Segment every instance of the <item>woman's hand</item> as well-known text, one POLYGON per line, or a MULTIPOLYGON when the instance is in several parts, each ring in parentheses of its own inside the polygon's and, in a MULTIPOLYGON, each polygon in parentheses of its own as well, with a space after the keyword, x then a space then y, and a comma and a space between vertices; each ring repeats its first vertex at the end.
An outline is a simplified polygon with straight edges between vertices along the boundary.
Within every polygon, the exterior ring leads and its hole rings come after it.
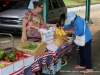
POLYGON ((51 28, 52 27, 56 28, 57 27, 56 24, 51 24, 51 28))
POLYGON ((48 28, 52 27, 56 28, 56 24, 46 24, 47 29, 48 28))
POLYGON ((27 39, 27 37, 23 32, 22 35, 21 41, 26 41, 27 39))
POLYGON ((26 41, 27 39, 27 37, 25 35, 23 38, 23 41, 26 41))

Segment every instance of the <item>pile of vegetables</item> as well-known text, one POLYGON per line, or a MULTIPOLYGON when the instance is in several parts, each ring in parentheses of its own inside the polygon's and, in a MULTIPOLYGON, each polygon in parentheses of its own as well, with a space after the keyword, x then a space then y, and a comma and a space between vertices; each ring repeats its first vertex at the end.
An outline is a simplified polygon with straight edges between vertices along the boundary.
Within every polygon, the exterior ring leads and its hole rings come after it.
POLYGON ((73 34, 74 30, 74 28, 70 28, 68 29, 67 30, 67 36, 72 37, 76 36, 73 34))
POLYGON ((35 50, 37 48, 37 44, 34 44, 30 43, 29 45, 21 47, 24 49, 35 50))
POLYGON ((4 51, 0 50, 0 60, 3 60, 5 56, 5 55, 4 51))
POLYGON ((25 56, 24 56, 22 51, 16 51, 12 52, 14 51, 6 52, 6 53, 2 50, 0 50, 0 60, 8 61, 9 62, 13 62, 23 58, 25 58, 25 56))
POLYGON ((0 68, 4 67, 5 65, 6 67, 6 63, 2 62, 0 62, 0 68))

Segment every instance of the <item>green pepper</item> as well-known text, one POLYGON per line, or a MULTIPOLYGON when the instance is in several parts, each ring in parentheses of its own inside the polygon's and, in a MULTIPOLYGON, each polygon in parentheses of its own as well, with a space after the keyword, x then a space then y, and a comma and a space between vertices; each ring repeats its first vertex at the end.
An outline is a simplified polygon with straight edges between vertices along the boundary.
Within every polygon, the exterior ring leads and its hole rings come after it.
POLYGON ((0 50, 0 58, 1 60, 4 59, 5 54, 3 50, 0 50))
POLYGON ((11 62, 15 61, 15 57, 16 57, 14 53, 12 52, 8 52, 7 51, 6 56, 8 56, 9 61, 11 62))

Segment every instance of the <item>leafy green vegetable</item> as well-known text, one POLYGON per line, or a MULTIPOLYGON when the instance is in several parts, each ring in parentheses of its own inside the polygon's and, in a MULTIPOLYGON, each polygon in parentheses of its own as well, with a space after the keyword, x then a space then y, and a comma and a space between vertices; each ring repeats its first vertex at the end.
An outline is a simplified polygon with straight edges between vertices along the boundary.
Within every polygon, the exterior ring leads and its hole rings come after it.
POLYGON ((37 48, 37 44, 33 44, 31 42, 28 46, 24 46, 21 48, 26 49, 33 50, 37 48))
POLYGON ((0 58, 1 60, 4 59, 5 54, 3 50, 0 50, 0 58))

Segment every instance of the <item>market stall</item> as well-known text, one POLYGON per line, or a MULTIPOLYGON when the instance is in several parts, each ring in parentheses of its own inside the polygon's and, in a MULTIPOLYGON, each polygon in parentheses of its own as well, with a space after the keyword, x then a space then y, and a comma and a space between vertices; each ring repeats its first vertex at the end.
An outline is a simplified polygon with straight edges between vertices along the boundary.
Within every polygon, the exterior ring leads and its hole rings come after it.
POLYGON ((0 39, 0 48, 1 48, 1 45, 4 44, 12 42, 12 47, 8 47, 7 49, 5 46, 5 49, 1 49, 0 50, 0 75, 16 75, 20 73, 26 68, 31 65, 34 61, 34 56, 30 54, 26 53, 24 53, 15 49, 14 47, 14 43, 13 36, 11 34, 7 33, 0 33, 0 37, 2 35, 6 37, 10 37, 9 36, 11 37, 9 39, 5 39, 4 41, 4 39, 0 39), (30 62, 27 62, 28 61, 30 62))
MULTIPOLYGON (((66 43, 60 46, 59 47, 56 51, 49 50, 45 50, 47 51, 42 55, 35 59, 34 63, 31 65, 29 65, 31 66, 27 68, 19 73, 19 75, 21 74, 22 75, 22 74, 27 75, 31 75, 33 73, 40 71, 42 68, 43 71, 42 72, 46 74, 50 73, 48 74, 51 74, 52 73, 52 69, 53 70, 55 70, 58 69, 58 70, 57 71, 61 70, 59 69, 58 68, 61 68, 59 66, 62 64, 60 63, 61 64, 57 67, 57 65, 54 66, 53 64, 53 67, 52 66, 53 63, 54 65, 54 62, 58 62, 56 61, 61 58, 63 56, 69 53, 77 51, 76 50, 76 46, 73 42, 72 40, 70 43, 66 43), (48 73, 45 73, 47 72, 47 71, 48 69, 48 73), (55 66, 55 69, 53 69, 54 68, 55 66), (45 71, 44 69, 45 67, 45 71)), ((55 71, 54 71, 53 74, 54 75, 55 75, 56 71, 55 71)))
MULTIPOLYGON (((42 31, 42 34, 45 34, 42 36, 43 39, 40 44, 42 44, 42 45, 38 45, 41 46, 41 47, 38 47, 38 50, 36 49, 36 51, 33 51, 31 52, 31 51, 28 50, 28 51, 24 49, 24 50, 23 49, 22 50, 20 48, 23 48, 21 47, 22 46, 22 44, 25 44, 25 42, 24 43, 20 43, 20 46, 17 47, 18 50, 16 50, 12 52, 14 53, 15 55, 18 56, 19 59, 17 60, 14 59, 14 61, 12 62, 11 61, 7 61, 5 62, 5 60, 2 61, 1 59, 0 64, 1 64, 1 61, 2 63, 6 63, 7 65, 0 67, 0 75, 32 75, 33 73, 40 71, 42 69, 42 73, 45 73, 45 74, 52 74, 55 75, 57 71, 59 71, 61 69, 61 57, 68 54, 68 53, 75 52, 76 51, 76 48, 77 46, 74 44, 73 40, 74 41, 74 38, 73 37, 69 37, 69 40, 67 39, 67 40, 65 39, 65 37, 64 37, 64 40, 66 40, 66 42, 59 42, 60 44, 58 44, 59 46, 55 46, 55 49, 51 48, 52 47, 54 46, 54 31, 55 31, 54 29, 51 28, 50 30, 45 31, 41 30, 42 31), (43 42, 46 42, 47 43, 47 45, 46 44, 43 44, 43 42), (40 50, 43 49, 42 52, 40 50), (41 47, 44 47, 44 48, 41 48, 41 47), (47 73, 47 71, 50 71, 47 73), (46 49, 44 50, 44 48, 46 49), (21 52, 23 53, 21 54, 21 52), (34 57, 34 55, 36 56, 34 57), (5 73, 5 71, 7 72, 5 73), (50 48, 49 45, 50 45, 50 48), (45 32, 47 32, 45 33, 45 32), (51 33, 51 32, 53 32, 51 33), (51 43, 53 43, 51 44, 51 43), (46 48, 45 47, 46 46, 46 48), (34 52, 32 53, 32 52, 34 52), (37 55, 37 54, 39 54, 37 55), (19 48, 20 47, 20 48, 19 48), (18 50, 19 50, 19 51, 18 50), (39 51, 40 51, 40 52, 39 51), (20 54, 21 54, 21 55, 20 54), (19 56, 18 55, 19 55, 19 56), (7 63, 8 63, 8 64, 7 63)), ((56 35, 59 35, 59 34, 56 34, 56 35)), ((65 36, 65 35, 63 34, 65 36)), ((61 34, 60 34, 61 35, 61 34)), ((68 38, 68 37, 67 38, 68 38)), ((62 38, 61 39, 62 39, 62 38)), ((60 41, 61 41, 61 40, 60 41)), ((63 40, 62 40, 63 41, 63 40)), ((58 42, 58 41, 57 41, 58 42)), ((56 43, 57 44, 57 43, 56 43)), ((11 59, 12 60, 12 59, 11 59)))

